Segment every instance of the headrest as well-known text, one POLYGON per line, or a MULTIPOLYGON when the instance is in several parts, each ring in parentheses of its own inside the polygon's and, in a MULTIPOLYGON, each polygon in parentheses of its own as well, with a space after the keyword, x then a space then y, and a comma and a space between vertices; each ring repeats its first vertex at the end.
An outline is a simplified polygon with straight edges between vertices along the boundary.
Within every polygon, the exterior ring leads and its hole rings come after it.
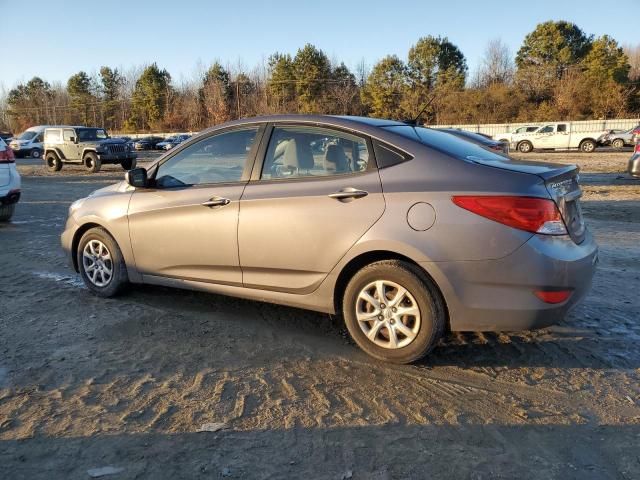
POLYGON ((309 170, 314 167, 314 158, 309 144, 302 140, 293 138, 288 141, 283 158, 284 166, 288 167, 292 167, 300 169, 309 170))

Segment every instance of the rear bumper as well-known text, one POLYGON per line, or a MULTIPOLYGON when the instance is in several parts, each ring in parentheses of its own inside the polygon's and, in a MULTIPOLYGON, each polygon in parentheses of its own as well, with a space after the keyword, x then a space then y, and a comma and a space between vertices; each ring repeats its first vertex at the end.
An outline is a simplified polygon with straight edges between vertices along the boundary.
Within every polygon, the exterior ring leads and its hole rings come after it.
POLYGON ((632 176, 636 177, 640 177, 640 154, 636 153, 630 159, 628 163, 628 173, 632 176))
POLYGON ((443 291, 449 312, 452 331, 514 331, 541 328, 560 322, 572 308, 576 306, 589 291, 598 259, 598 246, 588 231, 585 240, 578 246, 568 236, 558 237, 535 235, 514 253, 502 259, 481 261, 426 263, 422 266, 430 273, 443 291), (547 304, 534 295, 534 290, 551 290, 570 289, 573 294, 565 301, 558 304, 547 304))
POLYGON ((9 205, 17 203, 19 201, 21 194, 20 190, 16 189, 17 190, 13 190, 9 191, 6 195, 0 197, 0 204, 3 205, 9 205))

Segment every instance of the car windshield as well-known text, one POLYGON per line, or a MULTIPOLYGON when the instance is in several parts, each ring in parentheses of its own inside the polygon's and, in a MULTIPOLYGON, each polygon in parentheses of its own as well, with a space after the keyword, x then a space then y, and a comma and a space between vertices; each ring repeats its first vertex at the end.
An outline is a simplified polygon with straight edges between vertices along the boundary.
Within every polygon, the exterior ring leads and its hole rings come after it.
POLYGON ((37 134, 37 132, 35 131, 25 131, 17 138, 20 140, 30 140, 34 138, 37 134))
POLYGON ((105 130, 101 129, 79 128, 81 129, 77 129, 78 137, 80 141, 84 141, 101 140, 108 138, 108 136, 105 130))
POLYGON ((387 130, 401 135, 405 137, 419 142, 429 147, 455 157, 470 161, 499 161, 504 162, 508 157, 491 152, 474 143, 468 141, 449 133, 435 129, 419 127, 408 126, 399 126, 383 127, 387 130))

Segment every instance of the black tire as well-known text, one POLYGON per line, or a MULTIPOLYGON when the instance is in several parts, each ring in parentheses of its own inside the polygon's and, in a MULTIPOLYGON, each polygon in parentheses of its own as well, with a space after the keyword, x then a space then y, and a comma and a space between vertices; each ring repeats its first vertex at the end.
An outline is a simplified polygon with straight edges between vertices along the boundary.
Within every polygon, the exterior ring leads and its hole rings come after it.
POLYGON ((78 249, 76 255, 78 267, 83 281, 86 287, 95 295, 106 298, 115 296, 123 291, 129 283, 126 266, 125 262, 120 249, 114 238, 103 228, 97 227, 91 229, 84 233, 78 245, 78 249), (111 269, 111 276, 109 282, 102 286, 98 285, 89 277, 84 259, 84 251, 86 246, 94 240, 101 242, 106 248, 111 258, 111 262, 105 262, 111 269))
POLYGON ((9 205, 0 205, 0 222, 7 222, 10 220, 14 213, 16 204, 11 204, 9 205))
POLYGON ((596 148, 596 144, 594 140, 589 139, 585 139, 580 143, 579 148, 582 152, 587 153, 592 153, 596 148))
POLYGON ((85 167, 92 173, 96 173, 100 171, 101 167, 101 162, 96 153, 92 152, 87 152, 83 158, 83 163, 85 167))
POLYGON ((617 149, 621 149, 624 148, 625 145, 624 140, 619 138, 620 139, 617 139, 613 140, 612 144, 611 144, 613 148, 617 149))
POLYGON ((35 148, 31 150, 30 155, 32 158, 37 159, 41 157, 42 153, 40 149, 36 148, 35 148))
POLYGON ((521 141, 517 146, 517 150, 522 153, 529 153, 533 151, 533 145, 528 141, 521 141))
POLYGON ((61 170, 63 165, 62 162, 56 153, 52 152, 48 152, 45 157, 45 163, 48 170, 53 172, 57 172, 61 170))
MULTIPOLYGON (((404 364, 413 362, 428 354, 444 333, 446 324, 446 316, 444 302, 437 287, 429 277, 419 268, 409 263, 396 260, 386 260, 373 263, 362 268, 350 280, 343 295, 342 310, 347 328, 352 338, 361 349, 374 358, 393 363, 404 364), (356 315, 360 292, 378 279, 394 283, 406 289, 413 298, 417 304, 420 316, 420 324, 413 340, 405 346, 394 348, 386 348, 375 343, 369 339, 361 327, 356 315)), ((377 330, 382 335, 390 333, 384 326, 377 330)), ((380 306, 388 311, 390 305, 380 306)), ((385 316, 381 314, 378 318, 385 316)))
POLYGON ((136 167, 137 162, 136 159, 128 159, 121 162, 121 165, 123 169, 128 171, 136 167))

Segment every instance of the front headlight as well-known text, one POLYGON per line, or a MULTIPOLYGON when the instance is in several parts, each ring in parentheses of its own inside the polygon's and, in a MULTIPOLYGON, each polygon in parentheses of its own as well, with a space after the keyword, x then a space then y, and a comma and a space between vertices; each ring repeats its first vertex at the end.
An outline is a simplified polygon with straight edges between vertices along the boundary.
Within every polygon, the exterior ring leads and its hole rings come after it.
POLYGON ((85 200, 85 198, 82 198, 75 201, 70 205, 69 210, 69 216, 73 215, 74 212, 80 208, 85 200))

